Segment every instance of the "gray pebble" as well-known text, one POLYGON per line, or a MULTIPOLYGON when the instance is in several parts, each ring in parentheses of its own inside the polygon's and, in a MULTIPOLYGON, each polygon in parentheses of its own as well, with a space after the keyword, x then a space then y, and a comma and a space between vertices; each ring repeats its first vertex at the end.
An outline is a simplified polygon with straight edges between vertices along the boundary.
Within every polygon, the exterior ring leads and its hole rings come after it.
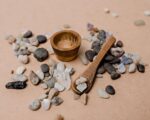
POLYGON ((33 33, 32 35, 32 31, 28 30, 24 32, 23 35, 24 38, 28 38, 32 37, 33 33))
POLYGON ((40 100, 36 99, 37 100, 33 100, 29 105, 29 109, 34 111, 38 110, 41 106, 41 104, 40 100))
POLYGON ((135 21, 134 20, 134 25, 137 26, 144 26, 146 24, 144 20, 140 19, 135 21))
POLYGON ((63 99, 57 96, 56 96, 51 100, 51 104, 57 106, 63 103, 63 99))
POLYGON ((87 50, 85 53, 86 58, 91 62, 92 62, 94 57, 95 57, 96 53, 95 52, 91 50, 87 50))
POLYGON ((46 36, 42 35, 39 35, 36 37, 39 43, 45 43, 47 40, 46 36))
POLYGON ((106 99, 110 98, 110 96, 105 90, 101 89, 98 90, 98 95, 102 98, 106 99))

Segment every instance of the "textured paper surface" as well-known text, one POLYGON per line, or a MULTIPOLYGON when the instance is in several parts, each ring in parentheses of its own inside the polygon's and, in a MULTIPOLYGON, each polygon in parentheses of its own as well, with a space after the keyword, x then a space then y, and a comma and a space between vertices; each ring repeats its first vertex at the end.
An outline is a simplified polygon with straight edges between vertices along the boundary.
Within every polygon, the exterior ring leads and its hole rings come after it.
MULTIPOLYGON (((63 24, 70 24, 73 30, 79 32, 82 36, 87 34, 86 29, 86 23, 91 22, 100 28, 113 32, 116 37, 124 42, 125 47, 123 48, 128 52, 135 52, 140 54, 145 62, 149 64, 150 58, 150 53, 149 49, 150 43, 150 18, 143 15, 144 10, 150 9, 150 0, 78 0, 0 0, 0 41, 1 39, 0 48, 0 118, 2 120, 54 120, 57 114, 62 114, 66 120, 141 120, 150 120, 150 114, 150 76, 149 67, 146 68, 146 73, 144 74, 139 73, 122 75, 121 79, 114 81, 111 80, 108 74, 105 74, 103 79, 97 79, 93 89, 89 94, 89 101, 87 107, 78 102, 73 100, 73 95, 71 91, 63 92, 60 96, 64 99, 64 103, 61 106, 53 107, 48 111, 41 110, 34 112, 29 110, 28 105, 32 100, 40 96, 44 91, 39 86, 35 87, 28 81, 28 87, 23 90, 6 90, 5 85, 11 76, 10 71, 17 68, 20 64, 14 55, 11 47, 4 39, 7 34, 12 34, 16 35, 25 29, 31 29, 36 34, 42 34, 47 32, 51 33, 60 29, 63 24), (107 100, 99 98, 97 92, 99 88, 104 88, 109 84, 113 85, 116 90, 116 95, 107 100), (137 19, 142 19, 146 21, 146 26, 140 27, 133 26, 133 22, 137 19), (105 7, 109 8, 113 12, 118 13, 120 17, 116 19, 110 15, 103 12, 105 7)), ((82 65, 78 58, 74 61, 67 63, 75 67, 76 73, 73 77, 74 78, 80 74, 86 67, 82 65)), ((39 69, 40 63, 35 60, 31 54, 31 62, 27 65, 28 71, 25 73, 28 75, 31 69, 35 70, 39 69)), ((82 41, 82 49, 87 49, 91 46, 87 41, 82 41)), ((46 47, 50 44, 48 42, 42 47, 46 47)), ((49 56, 51 57, 55 59, 55 56, 49 56)))

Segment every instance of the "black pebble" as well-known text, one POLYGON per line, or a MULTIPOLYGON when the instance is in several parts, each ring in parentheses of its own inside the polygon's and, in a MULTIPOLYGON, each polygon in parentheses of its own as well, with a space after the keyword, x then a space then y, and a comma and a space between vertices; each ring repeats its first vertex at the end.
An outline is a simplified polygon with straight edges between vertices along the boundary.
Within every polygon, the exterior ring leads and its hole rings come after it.
POLYGON ((13 82, 10 82, 6 84, 6 88, 9 89, 22 89, 26 88, 27 84, 26 85, 26 81, 17 81, 13 82))
POLYGON ((108 94, 113 95, 115 95, 115 88, 114 90, 113 86, 109 85, 107 86, 106 86, 105 90, 108 94))
POLYGON ((111 55, 107 54, 104 59, 106 61, 110 61, 114 60, 115 57, 111 55))
POLYGON ((92 62, 94 57, 95 57, 96 53, 95 52, 91 50, 87 50, 85 53, 86 58, 91 62, 92 62))
POLYGON ((141 64, 137 64, 137 68, 139 72, 144 73, 145 71, 145 66, 141 64))
POLYGON ((42 64, 40 67, 43 73, 45 73, 49 72, 49 66, 46 64, 42 64))
POLYGON ((119 40, 118 42, 117 40, 116 47, 123 47, 123 42, 119 40))
POLYGON ((23 37, 25 38, 29 38, 33 36, 33 35, 32 31, 28 30, 28 31, 24 33, 23 37))
POLYGON ((103 65, 100 65, 97 70, 97 74, 104 74, 106 70, 103 65))
POLYGON ((111 79, 114 80, 115 80, 121 77, 121 75, 120 74, 116 72, 112 72, 111 75, 111 79))
POLYGON ((121 63, 121 59, 120 59, 117 57, 116 57, 111 61, 108 63, 115 64, 120 64, 121 63))
POLYGON ((109 74, 113 73, 111 72, 116 72, 116 69, 113 67, 114 66, 109 63, 104 63, 104 67, 109 74))
POLYGON ((46 36, 42 35, 38 35, 37 38, 38 42, 41 43, 45 43, 47 40, 46 36))
POLYGON ((47 59, 49 55, 47 50, 44 48, 38 48, 34 53, 34 57, 40 62, 41 62, 47 59))

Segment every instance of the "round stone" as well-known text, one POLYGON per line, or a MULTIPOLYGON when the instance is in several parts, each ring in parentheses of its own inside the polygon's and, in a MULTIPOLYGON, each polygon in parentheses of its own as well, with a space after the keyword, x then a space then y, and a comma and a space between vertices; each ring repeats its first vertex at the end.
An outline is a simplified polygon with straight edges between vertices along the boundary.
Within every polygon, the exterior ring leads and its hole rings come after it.
POLYGON ((49 72, 49 66, 46 64, 42 64, 40 67, 43 73, 45 73, 49 72))
POLYGON ((32 37, 33 33, 32 35, 32 31, 28 30, 24 32, 23 35, 24 38, 28 38, 32 37))
POLYGON ((26 55, 20 55, 19 54, 18 59, 21 63, 26 64, 29 62, 29 57, 26 55))
POLYGON ((115 88, 114 90, 113 86, 109 85, 107 86, 106 86, 105 90, 108 94, 113 95, 115 94, 115 88))
POLYGON ((119 47, 123 47, 123 42, 119 40, 118 42, 117 40, 116 46, 119 47))
POLYGON ((41 43, 45 43, 47 40, 46 36, 42 35, 38 35, 37 38, 38 42, 41 43))
POLYGON ((111 79, 114 80, 115 80, 121 77, 121 75, 120 74, 116 72, 112 72, 111 75, 111 79))
POLYGON ((29 76, 30 80, 33 85, 38 85, 40 81, 40 78, 32 71, 31 71, 29 76))
POLYGON ((99 47, 101 46, 94 46, 93 51, 97 54, 98 54, 101 48, 99 47))
POLYGON ((129 73, 134 73, 136 70, 136 65, 137 64, 134 63, 130 64, 128 69, 129 73))
POLYGON ((122 63, 118 65, 118 71, 121 75, 122 74, 126 72, 126 68, 124 64, 122 63))
POLYGON ((103 89, 99 89, 98 92, 99 97, 106 99, 110 98, 109 94, 104 90, 103 89))
POLYGON ((47 59, 49 55, 47 50, 44 48, 40 48, 36 49, 36 51, 34 53, 34 57, 40 62, 41 62, 47 59))
POLYGON ((91 62, 92 62, 94 57, 95 57, 96 53, 95 52, 91 50, 87 50, 85 53, 86 58, 91 62))
POLYGON ((137 70, 142 73, 146 72, 145 71, 145 66, 141 64, 137 64, 137 70))
POLYGON ((36 99, 37 100, 33 100, 29 105, 29 109, 34 111, 38 110, 41 106, 41 104, 40 100, 36 99))

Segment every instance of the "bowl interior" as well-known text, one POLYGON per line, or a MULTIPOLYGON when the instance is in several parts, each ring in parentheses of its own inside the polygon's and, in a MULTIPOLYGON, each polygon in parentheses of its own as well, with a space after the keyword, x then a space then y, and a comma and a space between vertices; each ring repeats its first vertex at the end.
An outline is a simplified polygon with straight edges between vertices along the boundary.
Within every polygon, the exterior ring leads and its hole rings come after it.
POLYGON ((62 32, 56 35, 53 39, 54 45, 59 49, 65 49, 63 50, 67 49, 71 49, 77 47, 80 41, 77 35, 71 32, 63 31, 65 32, 62 32))

